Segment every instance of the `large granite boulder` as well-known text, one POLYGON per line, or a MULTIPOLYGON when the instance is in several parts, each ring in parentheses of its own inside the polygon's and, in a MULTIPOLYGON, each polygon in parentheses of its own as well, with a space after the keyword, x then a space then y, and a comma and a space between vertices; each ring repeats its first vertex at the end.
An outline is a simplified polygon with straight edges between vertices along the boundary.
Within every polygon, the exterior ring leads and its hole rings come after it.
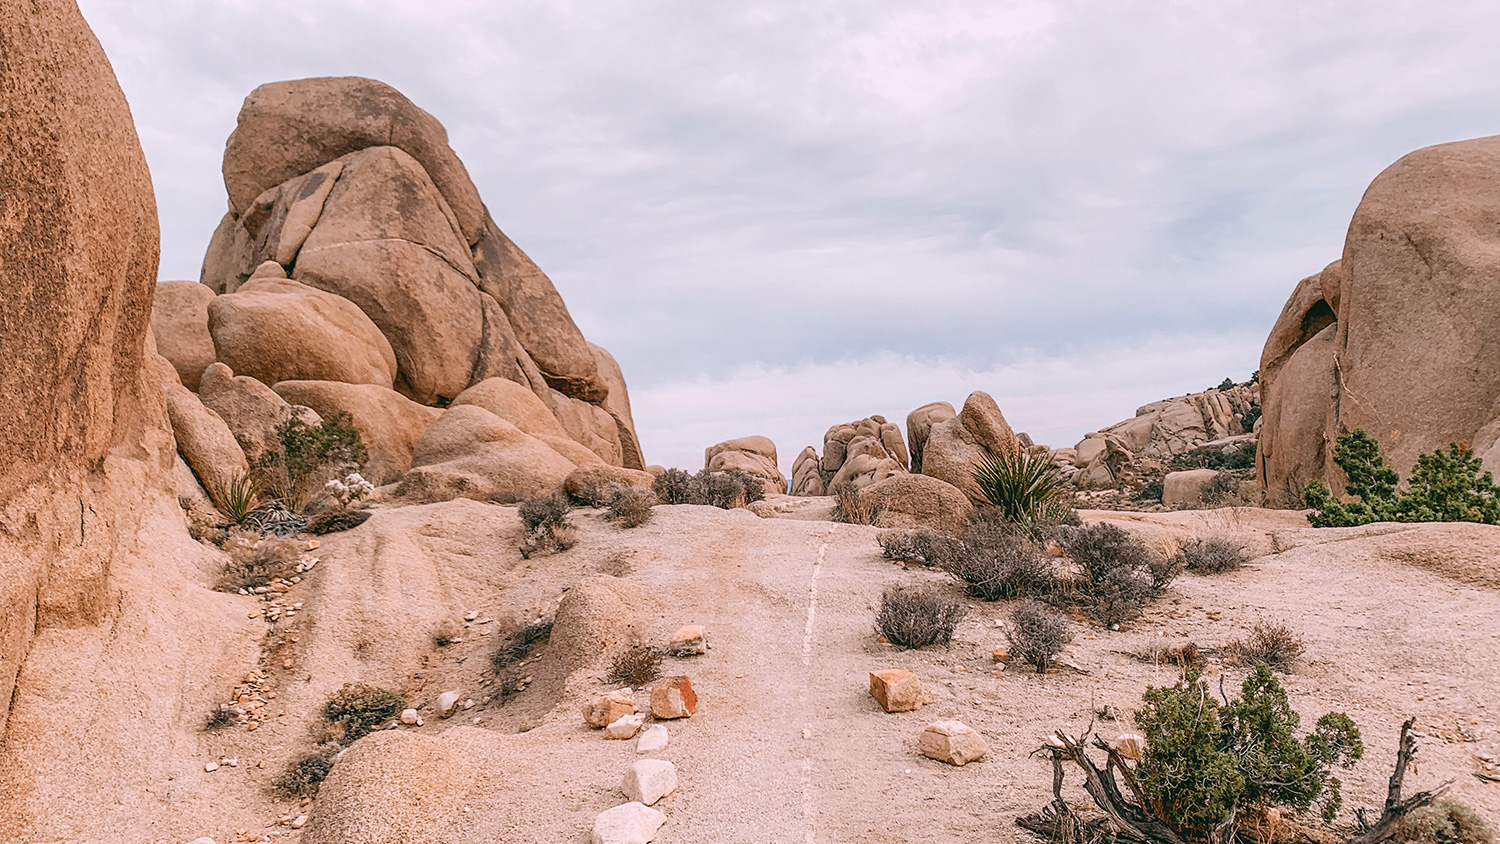
POLYGON ((520 497, 547 495, 562 491, 566 478, 578 467, 539 440, 479 406, 467 405, 448 409, 424 432, 413 451, 412 466, 397 488, 397 495, 410 500, 439 501, 462 497, 486 501, 498 495, 520 497))
POLYGON ((907 418, 907 431, 912 473, 922 472, 922 456, 925 444, 933 425, 956 417, 957 413, 950 403, 940 401, 927 404, 910 412, 907 418))
POLYGON ((786 480, 779 470, 775 443, 765 436, 747 436, 722 442, 705 449, 705 469, 711 472, 740 471, 759 478, 763 483, 767 494, 786 494, 786 480))
POLYGON ((171 363, 181 384, 190 390, 196 391, 201 372, 216 359, 214 342, 209 329, 209 307, 216 295, 205 285, 191 281, 164 281, 157 284, 152 312, 152 325, 158 352, 171 363))
POLYGON ((206 368, 200 380, 199 397, 204 405, 215 412, 229 427, 250 462, 255 464, 268 449, 278 449, 280 445, 279 427, 295 415, 308 425, 317 425, 322 421, 320 416, 309 408, 290 405, 268 386, 253 378, 237 375, 223 363, 215 363, 206 368))
POLYGON ((423 405, 445 407, 472 385, 499 377, 530 390, 556 419, 562 430, 544 436, 573 443, 557 446, 576 464, 602 463, 637 468, 644 466, 623 376, 611 355, 586 341, 549 278, 489 217, 439 123, 387 85, 361 78, 325 78, 275 83, 260 87, 247 98, 225 152, 224 171, 231 206, 205 253, 202 281, 213 293, 234 294, 254 278, 284 276, 352 303, 388 342, 394 359, 394 379, 384 380, 369 372, 370 355, 352 356, 341 371, 293 344, 321 348, 328 326, 299 326, 294 330, 259 330, 232 345, 247 352, 225 364, 262 380, 342 380, 390 386, 423 405), (302 371, 287 371, 287 360, 306 361, 302 371))
POLYGON ((987 451, 998 456, 1015 456, 1024 449, 1008 424, 993 398, 979 390, 970 395, 957 416, 932 424, 922 450, 922 474, 945 481, 961 491, 977 504, 984 501, 974 480, 974 472, 987 451))
POLYGON ((477 241, 483 221, 483 205, 464 166, 449 146, 443 125, 389 85, 360 77, 328 77, 269 83, 256 88, 245 101, 224 153, 224 176, 232 213, 241 216, 262 193, 346 154, 384 145, 399 148, 416 160, 432 178, 455 217, 466 244, 477 241))
POLYGON ((392 348, 378 327, 351 301, 288 279, 256 278, 231 293, 215 298, 208 308, 209 326, 218 360, 236 372, 268 384, 295 380, 330 381, 391 387, 395 377, 396 361, 392 348))
POLYGON ((1468 444, 1486 460, 1486 470, 1500 470, 1500 370, 1484 363, 1500 355, 1500 232, 1500 135, 1419 149, 1396 162, 1374 179, 1353 215, 1341 259, 1297 286, 1268 337, 1262 360, 1265 408, 1259 464, 1269 503, 1297 503, 1290 493, 1315 478, 1341 491, 1343 476, 1331 460, 1337 435, 1360 428, 1376 438, 1389 465, 1406 477, 1420 455, 1455 443, 1468 444))
POLYGON ((973 509, 967 495, 949 483, 930 476, 899 473, 859 490, 860 503, 870 507, 875 516, 874 525, 883 528, 926 528, 955 535, 962 530, 973 509))

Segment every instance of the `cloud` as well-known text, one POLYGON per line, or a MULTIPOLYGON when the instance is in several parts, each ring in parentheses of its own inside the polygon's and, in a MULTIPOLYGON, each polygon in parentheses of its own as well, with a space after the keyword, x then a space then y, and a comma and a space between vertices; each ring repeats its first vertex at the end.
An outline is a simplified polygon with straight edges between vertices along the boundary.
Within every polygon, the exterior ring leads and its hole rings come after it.
MULTIPOLYGON (((1414 147, 1500 131, 1500 56, 1488 34, 1500 27, 1500 8, 1491 3, 1333 2, 1107 3, 1066 0, 719 4, 340 0, 82 0, 131 101, 160 196, 164 277, 196 277, 203 250, 225 203, 218 162, 242 97, 260 82, 313 75, 360 74, 387 80, 442 120, 497 221, 550 273, 588 337, 613 351, 637 395, 676 396, 671 405, 636 401, 649 455, 688 453, 718 410, 688 401, 690 390, 757 384, 755 372, 814 373, 852 361, 943 361, 935 370, 978 376, 1034 361, 1075 362, 1209 336, 1236 337, 1234 374, 1254 370, 1262 339, 1295 281, 1335 258, 1361 191, 1381 168, 1414 147)), ((1205 386, 1198 370, 1168 381, 1120 370, 1131 405, 1205 386)), ((884 401, 879 366, 845 367, 839 389, 884 401)), ((770 430, 767 406, 748 403, 742 428, 770 430)), ((814 427, 818 431, 848 415, 829 407, 814 427)))

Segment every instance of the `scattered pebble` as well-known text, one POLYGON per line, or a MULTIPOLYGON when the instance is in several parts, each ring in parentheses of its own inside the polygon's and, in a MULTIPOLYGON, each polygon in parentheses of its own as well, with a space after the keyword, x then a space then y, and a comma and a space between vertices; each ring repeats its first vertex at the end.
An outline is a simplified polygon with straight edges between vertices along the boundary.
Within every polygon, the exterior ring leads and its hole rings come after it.
POLYGON ((211 773, 219 769, 219 763, 211 761, 205 764, 204 768, 205 772, 211 773))
POLYGON ((956 720, 941 720, 927 726, 919 737, 919 750, 927 757, 954 765, 961 766, 984 757, 988 750, 986 742, 975 730, 956 720))

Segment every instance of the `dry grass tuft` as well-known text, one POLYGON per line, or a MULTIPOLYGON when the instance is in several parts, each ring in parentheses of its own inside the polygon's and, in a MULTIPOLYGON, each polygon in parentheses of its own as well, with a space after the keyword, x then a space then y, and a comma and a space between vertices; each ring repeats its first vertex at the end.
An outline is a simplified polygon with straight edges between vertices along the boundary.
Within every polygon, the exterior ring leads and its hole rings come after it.
POLYGON ((862 525, 872 525, 877 515, 876 508, 862 501, 856 488, 848 481, 833 486, 831 493, 835 499, 835 509, 831 520, 840 523, 862 525))
POLYGON ((611 667, 610 680, 634 687, 643 686, 659 676, 662 662, 662 653, 651 646, 641 643, 635 643, 629 647, 616 658, 611 667))
POLYGON ((235 530, 223 546, 230 557, 216 584, 218 591, 235 592, 267 585, 274 580, 292 576, 301 554, 301 543, 289 537, 263 536, 247 531, 235 530))
POLYGON ((609 518, 619 522, 626 528, 634 528, 645 524, 651 520, 653 506, 657 501, 657 496, 654 491, 632 486, 617 486, 612 490, 607 507, 609 518))
POLYGON ((1249 636, 1243 640, 1237 639, 1227 642, 1222 650, 1232 663, 1250 666, 1260 662, 1275 670, 1290 671, 1297 661, 1305 653, 1305 646, 1301 635, 1289 626, 1279 622, 1260 620, 1253 624, 1249 636))

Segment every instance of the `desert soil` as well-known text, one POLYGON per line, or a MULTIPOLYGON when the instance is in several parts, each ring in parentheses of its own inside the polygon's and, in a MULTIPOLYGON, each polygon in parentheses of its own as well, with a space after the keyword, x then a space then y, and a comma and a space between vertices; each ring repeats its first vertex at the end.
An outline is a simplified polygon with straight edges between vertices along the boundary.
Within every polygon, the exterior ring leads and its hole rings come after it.
MULTIPOLYGON (((308 810, 267 793, 277 771, 316 738, 318 705, 344 680, 367 679, 401 687, 424 712, 424 726, 400 728, 433 735, 455 730, 480 772, 430 841, 584 842, 596 813, 621 802, 619 779, 636 756, 634 742, 606 741, 578 715, 583 694, 612 688, 600 672, 579 678, 538 677, 528 691, 441 719, 430 710, 438 693, 453 687, 482 702, 495 688, 489 660, 504 627, 553 610, 569 585, 590 574, 618 576, 656 595, 662 610, 642 626, 660 642, 681 624, 702 624, 711 644, 707 655, 666 661, 665 674, 689 674, 702 702, 694 718, 668 722, 672 744, 657 756, 676 763, 681 785, 658 806, 668 816, 657 842, 945 842, 1029 839, 1013 822, 1050 799, 1050 763, 1031 755, 1051 731, 1093 729, 1106 739, 1130 730, 1129 714, 1148 685, 1171 684, 1178 671, 1130 656, 1154 643, 1221 645, 1263 618, 1288 623, 1304 635, 1307 655, 1284 681, 1306 727, 1327 710, 1346 710, 1365 735, 1366 759, 1344 777, 1346 810, 1381 803, 1401 720, 1414 715, 1425 737, 1409 790, 1454 779, 1453 795, 1500 822, 1500 785, 1478 780, 1479 754, 1500 755, 1500 529, 1465 525, 1380 526, 1315 531, 1296 513, 1244 509, 1156 514, 1085 512, 1085 519, 1119 521, 1157 544, 1210 533, 1231 534, 1258 554, 1243 570, 1219 576, 1183 575, 1143 617, 1117 632, 1079 622, 1074 669, 1039 675, 1019 664, 997 672, 990 651, 1003 644, 1007 604, 973 602, 950 647, 901 652, 879 642, 872 623, 882 590, 893 583, 931 583, 961 594, 943 575, 882 560, 873 529, 689 506, 659 507, 647 526, 623 531, 592 510, 574 511, 581 541, 570 551, 522 561, 515 508, 460 501, 380 511, 364 528, 325 538, 318 567, 285 600, 306 602, 297 625, 282 623, 268 681, 279 716, 254 732, 199 733, 201 758, 172 783, 142 783, 170 795, 171 811, 110 819, 64 800, 56 809, 98 819, 93 840, 296 840, 299 834, 276 821, 308 810), (989 758, 959 769, 918 755, 916 738, 926 723, 956 717, 979 731, 989 743, 989 758), (867 693, 869 671, 890 666, 915 670, 935 701, 919 711, 886 715, 867 693), (469 626, 464 641, 441 649, 429 641, 433 623, 473 610, 493 624, 469 626), (238 766, 205 774, 200 762, 234 756, 238 766), (1099 720, 1094 713, 1108 704, 1127 714, 1119 721, 1099 720)), ((1244 669, 1210 667, 1210 681, 1234 693, 1244 669)), ((241 678, 219 678, 225 696, 241 678)))

